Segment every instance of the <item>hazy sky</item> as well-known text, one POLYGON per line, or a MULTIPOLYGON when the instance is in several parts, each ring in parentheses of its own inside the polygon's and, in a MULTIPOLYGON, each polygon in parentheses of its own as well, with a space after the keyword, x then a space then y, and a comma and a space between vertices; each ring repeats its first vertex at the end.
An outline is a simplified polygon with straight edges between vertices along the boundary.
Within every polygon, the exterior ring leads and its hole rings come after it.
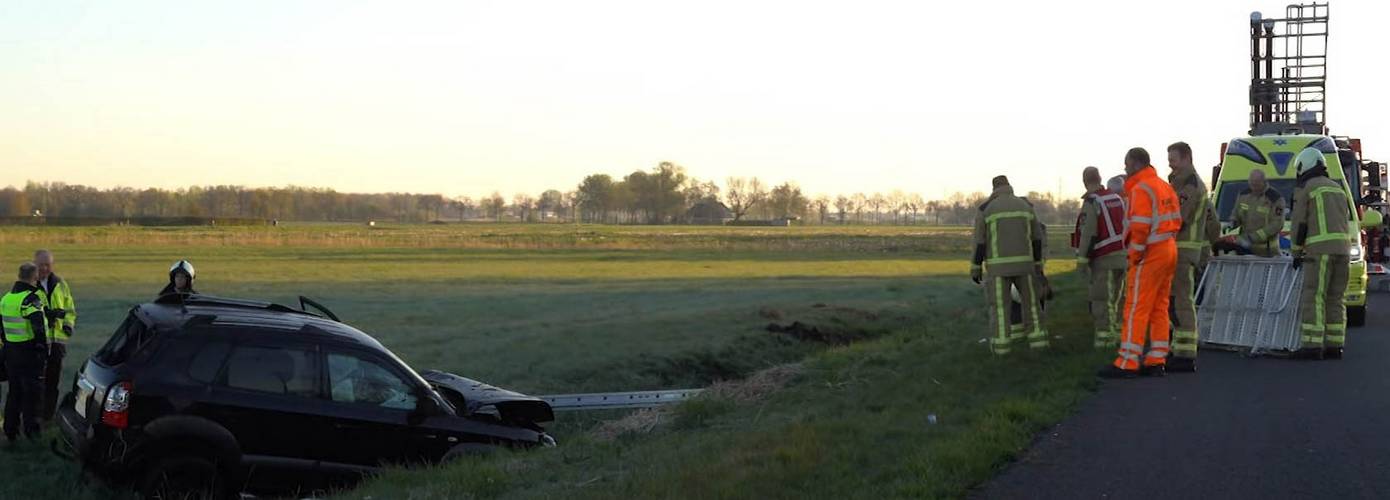
MULTIPOLYGON (((1100 1, 940 2, 682 1, 218 2, 0 1, 0 185, 43 179, 100 186, 167 187, 210 184, 327 186, 350 192, 413 191, 457 195, 573 188, 586 173, 624 174, 672 160, 705 180, 755 175, 771 183, 794 180, 811 194, 904 190, 935 198, 949 192, 986 190, 990 176, 1006 172, 1021 190, 1078 192, 1080 168, 1091 163, 1117 174, 1125 148, 1142 144, 1158 156, 1175 139, 1192 142, 1201 172, 1216 162, 1219 143, 1247 130, 1248 16, 1251 9, 1281 14, 1287 1, 1100 1)), ((1328 116, 1333 133, 1364 137, 1368 155, 1390 161, 1390 39, 1384 34, 1390 1, 1335 0, 1332 13, 1328 116)))

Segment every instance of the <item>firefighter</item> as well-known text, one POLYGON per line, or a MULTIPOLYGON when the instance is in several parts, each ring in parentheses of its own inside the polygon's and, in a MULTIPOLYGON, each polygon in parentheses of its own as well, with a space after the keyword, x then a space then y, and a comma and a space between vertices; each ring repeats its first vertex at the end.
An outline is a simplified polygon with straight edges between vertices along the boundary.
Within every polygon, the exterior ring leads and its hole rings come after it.
POLYGON ((1206 187, 1194 167, 1191 146, 1181 141, 1167 147, 1168 160, 1171 170, 1169 181, 1178 196, 1180 205, 1181 227, 1177 236, 1178 259, 1171 290, 1173 311, 1172 358, 1166 365, 1166 370, 1188 372, 1195 372, 1198 347, 1198 330, 1195 299, 1197 278, 1211 255, 1212 245, 1219 237, 1219 229, 1206 187))
POLYGON ((1292 221, 1294 232, 1292 246, 1294 268, 1302 268, 1303 280, 1300 302, 1302 346, 1295 356, 1306 359, 1342 358, 1346 332, 1346 317, 1343 299, 1348 282, 1350 245, 1355 234, 1348 227, 1350 216, 1346 191, 1339 182, 1329 178, 1324 158, 1318 150, 1309 148, 1299 153, 1295 161, 1298 177, 1298 186, 1295 190, 1292 221))
POLYGON ((1268 187, 1265 173, 1261 170, 1253 170, 1249 178, 1249 188, 1240 193, 1233 216, 1233 227, 1239 230, 1235 241, 1240 247, 1259 257, 1274 257, 1280 254, 1279 235, 1284 225, 1286 204, 1278 191, 1268 187))
POLYGON ((71 288, 67 282, 54 273, 54 260, 52 252, 48 250, 37 250, 34 256, 34 262, 38 270, 38 284, 48 320, 47 333, 49 348, 46 359, 44 377, 44 398, 41 410, 44 421, 51 422, 56 410, 62 373, 62 366, 66 353, 66 344, 73 333, 77 314, 71 288))
POLYGON ((195 276, 195 271, 191 263, 186 260, 180 260, 171 267, 169 273, 169 283, 160 291, 160 296, 177 293, 182 294, 197 294, 193 287, 193 283, 195 276))
POLYGON ((1119 194, 1101 185, 1101 177, 1096 167, 1087 167, 1083 172, 1083 183, 1086 189, 1072 242, 1077 254, 1077 268, 1089 282, 1089 307, 1094 323, 1096 348, 1116 348, 1121 321, 1120 306, 1127 261, 1124 250, 1125 224, 1125 205, 1119 194))
POLYGON ((9 442, 14 445, 22 428, 26 438, 35 439, 39 438, 44 365, 48 348, 46 326, 47 321, 38 281, 38 267, 30 262, 26 262, 19 267, 18 279, 9 293, 0 298, 0 319, 3 323, 3 353, 10 390, 5 401, 3 430, 9 442))
POLYGON ((1042 228, 1030 202, 1015 195, 1005 175, 993 178, 993 192, 986 202, 979 207, 974 229, 975 250, 972 261, 971 278, 977 284, 983 282, 989 306, 990 326, 993 330, 990 346, 994 354, 1008 354, 1014 342, 1026 337, 1030 349, 1042 349, 1048 347, 1048 339, 1042 320, 1037 279, 1042 273, 1042 228), (1023 309, 1023 330, 1018 333, 1011 332, 1009 311, 1010 287, 1017 288, 1023 309))
POLYGON ((1128 267, 1123 322, 1117 359, 1098 372, 1099 376, 1109 378, 1130 378, 1140 374, 1162 376, 1167 357, 1170 351, 1169 338, 1170 321, 1168 313, 1173 276, 1177 263, 1176 235, 1181 228, 1180 202, 1172 187, 1158 176, 1147 151, 1141 148, 1132 148, 1125 156, 1128 199, 1128 222, 1126 233, 1128 267), (1149 346, 1147 353, 1143 349, 1147 338, 1149 346))

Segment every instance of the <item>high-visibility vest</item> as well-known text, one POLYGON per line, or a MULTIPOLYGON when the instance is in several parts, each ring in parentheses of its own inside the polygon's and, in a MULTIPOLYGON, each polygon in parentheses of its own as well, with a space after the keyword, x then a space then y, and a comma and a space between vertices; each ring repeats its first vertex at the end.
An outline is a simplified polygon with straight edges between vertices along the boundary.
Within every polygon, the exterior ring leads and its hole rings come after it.
POLYGON ((1096 203, 1098 218, 1096 222, 1094 242, 1079 242, 1084 215, 1079 213, 1073 237, 1072 246, 1081 250, 1092 258, 1099 258, 1123 250, 1125 245, 1124 241, 1126 224, 1125 215, 1126 208, 1122 197, 1108 189, 1102 188, 1097 191, 1086 195, 1086 200, 1096 203), (1082 245, 1089 245, 1089 248, 1082 248, 1082 245))
POLYGON ((1128 224, 1127 230, 1128 248, 1132 256, 1142 256, 1148 246, 1174 239, 1182 227, 1182 221, 1180 201, 1176 193, 1170 185, 1159 177, 1152 166, 1147 166, 1126 180, 1126 189, 1129 193, 1128 224))
POLYGON ((36 292, 29 290, 20 292, 11 292, 0 298, 0 319, 3 323, 4 338, 7 343, 18 343, 32 341, 35 337, 32 324, 25 318, 36 312, 42 314, 42 307, 25 303, 26 299, 36 292))
POLYGON ((63 327, 74 328, 76 318, 76 308, 71 289, 66 280, 55 278, 55 284, 50 292, 44 292, 41 287, 37 292, 42 300, 44 307, 49 310, 60 309, 65 312, 64 317, 52 318, 47 325, 47 336, 49 340, 64 344, 69 338, 63 327))

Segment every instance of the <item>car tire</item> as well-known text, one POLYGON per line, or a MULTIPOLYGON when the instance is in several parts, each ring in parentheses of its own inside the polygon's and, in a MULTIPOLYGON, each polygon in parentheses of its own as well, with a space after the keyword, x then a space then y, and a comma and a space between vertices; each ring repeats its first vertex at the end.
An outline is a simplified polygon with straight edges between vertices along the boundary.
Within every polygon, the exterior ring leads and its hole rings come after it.
POLYGON ((1366 306, 1353 306, 1351 307, 1347 307, 1347 320, 1348 326, 1355 327, 1361 327, 1365 325, 1366 313, 1366 306))
POLYGON ((154 460, 145 470, 138 489, 144 499, 194 499, 221 500, 231 498, 231 493, 226 487, 220 470, 212 460, 200 456, 179 454, 165 457, 154 460))
POLYGON ((478 457, 487 456, 496 453, 499 449, 496 445, 477 443, 462 443, 451 448, 443 457, 441 461, 444 463, 449 463, 465 457, 478 457))

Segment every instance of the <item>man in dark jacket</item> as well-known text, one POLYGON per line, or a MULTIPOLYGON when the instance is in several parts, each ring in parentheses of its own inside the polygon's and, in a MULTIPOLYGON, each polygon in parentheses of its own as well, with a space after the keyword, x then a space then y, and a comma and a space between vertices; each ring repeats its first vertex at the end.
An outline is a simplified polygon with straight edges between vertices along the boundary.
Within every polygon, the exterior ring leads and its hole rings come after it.
POLYGON ((40 432, 44 366, 49 347, 46 329, 47 320, 38 282, 38 269, 35 264, 27 262, 19 267, 18 279, 9 293, 0 298, 0 318, 3 322, 3 333, 4 355, 9 384, 9 393, 5 403, 3 431, 11 443, 15 442, 21 429, 28 438, 37 440, 40 432))

